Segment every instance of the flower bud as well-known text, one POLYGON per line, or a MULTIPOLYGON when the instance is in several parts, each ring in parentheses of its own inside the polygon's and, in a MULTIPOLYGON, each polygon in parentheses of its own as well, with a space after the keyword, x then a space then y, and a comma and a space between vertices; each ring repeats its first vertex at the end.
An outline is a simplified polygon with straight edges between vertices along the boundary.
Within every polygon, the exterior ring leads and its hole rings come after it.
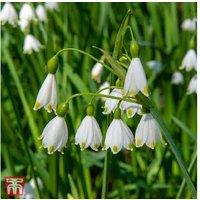
POLYGON ((86 111, 87 113, 87 115, 92 116, 94 115, 94 106, 91 104, 89 104, 86 111))
POLYGON ((121 112, 120 108, 117 108, 114 113, 114 119, 120 119, 121 117, 121 112))
POLYGON ((66 103, 62 103, 58 105, 56 110, 56 114, 61 117, 64 117, 67 112, 68 108, 68 104, 66 103))
POLYGON ((138 57, 139 47, 138 43, 136 41, 132 41, 130 47, 130 51, 132 58, 138 57))
POLYGON ((58 66, 58 57, 56 56, 54 56, 48 61, 47 66, 48 73, 55 74, 57 70, 58 66))

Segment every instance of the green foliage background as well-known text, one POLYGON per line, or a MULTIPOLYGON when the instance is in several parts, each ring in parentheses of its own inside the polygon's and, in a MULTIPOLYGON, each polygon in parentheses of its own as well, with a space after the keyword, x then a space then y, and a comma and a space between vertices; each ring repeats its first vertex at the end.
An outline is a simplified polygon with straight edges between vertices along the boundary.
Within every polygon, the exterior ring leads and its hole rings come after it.
MULTIPOLYGON (((44 24, 40 22, 31 26, 31 33, 40 40, 45 48, 38 53, 23 55, 23 48, 24 34, 17 28, 13 28, 8 25, 2 26, 1 35, 1 115, 2 183, 5 175, 25 175, 28 182, 33 176, 29 157, 33 159, 34 175, 42 180, 43 188, 40 188, 42 198, 101 198, 102 180, 105 152, 94 152, 89 149, 82 152, 74 143, 75 132, 85 114, 88 98, 79 98, 70 103, 69 113, 66 118, 69 130, 68 146, 64 155, 57 153, 49 156, 44 149, 38 149, 41 144, 37 139, 47 122, 54 117, 54 114, 47 114, 43 109, 37 112, 32 111, 37 93, 46 75, 45 63, 59 50, 66 47, 73 47, 86 51, 99 59, 101 56, 100 52, 92 47, 94 45, 112 53, 117 32, 122 21, 128 9, 133 11, 130 24, 136 39, 140 45, 140 57, 144 66, 153 100, 160 111, 171 133, 176 145, 180 151, 188 167, 192 164, 190 175, 195 184, 197 174, 196 165, 196 151, 197 111, 196 94, 186 95, 186 90, 190 79, 195 72, 183 72, 185 81, 183 85, 175 86, 171 84, 171 76, 179 67, 183 57, 189 48, 189 44, 192 34, 181 30, 181 24, 184 19, 196 17, 196 3, 59 3, 59 11, 48 12, 48 23, 44 24), (156 73, 148 68, 145 63, 150 60, 159 60, 163 65, 161 72, 156 73)), ((118 154, 109 156, 108 169, 108 187, 107 198, 175 198, 178 192, 183 179, 181 172, 168 146, 157 145, 154 151, 144 146, 131 152, 124 150, 118 154)), ((90 58, 76 52, 68 52, 63 55, 59 62, 59 70, 57 76, 59 101, 63 101, 74 93, 91 91, 95 92, 100 85, 91 80, 90 73, 92 67, 95 63, 90 58)), ((96 101, 96 116, 104 135, 108 126, 107 119, 102 113, 102 101, 96 101)), ((137 116, 132 119, 125 119, 133 133, 141 117, 137 116)), ((191 198, 191 194, 186 185, 180 197, 185 198, 191 198)), ((124 47, 128 47, 131 40, 128 32, 125 36, 124 47)), ((109 72, 104 70, 102 81, 109 80, 109 72)), ((14 3, 18 12, 22 3, 14 3)), ((4 191, 2 184, 2 197, 6 198, 4 191)), ((36 8, 36 3, 31 4, 36 8)))

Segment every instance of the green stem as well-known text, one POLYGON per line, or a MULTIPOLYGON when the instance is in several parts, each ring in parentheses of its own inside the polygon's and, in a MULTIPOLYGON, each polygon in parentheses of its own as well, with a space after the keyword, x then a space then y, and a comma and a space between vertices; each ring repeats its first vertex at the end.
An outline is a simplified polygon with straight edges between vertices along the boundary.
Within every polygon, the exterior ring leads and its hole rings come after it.
POLYGON ((95 61, 102 64, 103 66, 111 72, 115 74, 115 71, 103 62, 104 61, 99 60, 90 54, 84 51, 74 48, 65 48, 57 52, 55 56, 57 56, 63 52, 68 51, 76 51, 85 55, 86 55, 95 61))
MULTIPOLYGON (((195 150, 194 154, 191 161, 189 166, 188 169, 189 173, 191 171, 196 161, 197 157, 197 151, 195 150)), ((179 199, 181 195, 184 188, 186 182, 184 178, 183 180, 180 187, 177 195, 176 198, 179 199)), ((196 150, 196 147, 195 148, 196 150)))
MULTIPOLYGON (((97 94, 105 90, 110 89, 122 89, 122 87, 112 86, 108 86, 110 87, 106 87, 101 89, 96 92, 96 94, 97 94)), ((91 104, 95 98, 95 96, 93 96, 91 100, 91 104)))
POLYGON ((103 97, 108 98, 115 99, 123 101, 132 102, 130 103, 135 103, 137 102, 133 99, 127 98, 127 96, 126 96, 122 98, 114 96, 101 94, 95 93, 89 93, 85 92, 87 93, 78 93, 71 96, 66 100, 66 103, 70 103, 68 102, 74 98, 81 96, 87 95, 90 96, 99 97, 103 97))
POLYGON ((132 42, 133 41, 135 41, 135 39, 133 35, 133 32, 130 25, 127 27, 131 35, 132 42))
POLYGON ((104 165, 103 175, 102 188, 101 198, 104 199, 106 198, 107 188, 108 173, 108 165, 109 155, 109 151, 107 151, 105 156, 104 165))

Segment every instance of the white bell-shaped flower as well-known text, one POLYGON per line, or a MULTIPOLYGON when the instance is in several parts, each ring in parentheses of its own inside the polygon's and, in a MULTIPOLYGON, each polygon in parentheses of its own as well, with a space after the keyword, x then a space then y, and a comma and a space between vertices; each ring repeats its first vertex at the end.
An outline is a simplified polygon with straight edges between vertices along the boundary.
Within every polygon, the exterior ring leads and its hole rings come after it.
POLYGON ((36 9, 36 13, 39 20, 43 22, 46 22, 47 20, 46 10, 45 9, 43 5, 38 5, 36 9))
POLYGON ((157 141, 161 141, 164 145, 165 143, 163 139, 159 128, 157 123, 151 114, 150 113, 148 114, 144 114, 141 119, 137 127, 135 135, 135 143, 136 147, 140 147, 144 145, 145 144, 152 149, 154 149, 155 145, 157 141))
MULTIPOLYGON (((106 81, 106 82, 103 83, 99 88, 99 90, 103 90, 98 94, 107 95, 109 95, 110 91, 110 89, 106 89, 104 90, 102 89, 110 87, 110 83, 106 81)), ((106 101, 106 97, 101 97, 102 102, 103 101, 106 101)))
POLYGON ((177 71, 173 73, 171 81, 172 84, 178 85, 183 83, 184 78, 181 72, 177 71))
POLYGON ((57 94, 56 83, 56 79, 54 74, 49 73, 43 83, 38 93, 36 100, 36 102, 33 109, 36 110, 41 109, 39 108, 45 107, 45 109, 49 112, 51 112, 53 108, 54 112, 57 106, 57 94))
POLYGON ((8 2, 9 3, 6 3, 4 4, 0 14, 0 20, 3 25, 6 23, 8 23, 13 26, 17 26, 16 25, 18 18, 17 13, 15 9, 12 5, 12 4, 8 2))
POLYGON ((184 57, 182 61, 182 65, 181 65, 180 69, 186 69, 186 71, 190 71, 194 68, 196 71, 197 67, 197 57, 196 53, 194 49, 189 49, 184 57))
MULTIPOLYGON (((35 191, 36 187, 34 179, 33 178, 28 182, 26 182, 24 186, 23 193, 20 197, 20 199, 36 199, 35 191)), ((37 181, 40 188, 41 189, 44 187, 40 178, 37 178, 37 181)))
POLYGON ((99 83, 101 81, 101 77, 103 70, 103 65, 101 63, 97 62, 93 67, 91 73, 92 80, 93 79, 95 80, 99 83))
POLYGON ((23 53, 26 54, 31 54, 33 51, 38 52, 42 47, 42 46, 38 39, 36 38, 32 35, 29 34, 25 36, 24 44, 23 49, 23 53))
MULTIPOLYGON (((103 114, 109 114, 115 110, 116 109, 119 102, 119 100, 118 99, 106 98, 104 109, 103 114)), ((109 95, 112 96, 122 98, 123 94, 121 89, 113 89, 109 95)))
POLYGON ((67 125, 63 117, 56 116, 56 117, 51 120, 46 126, 44 129, 42 134, 39 139, 42 139, 42 145, 43 147, 48 149, 48 154, 51 154, 55 152, 56 151, 63 153, 63 149, 66 145, 66 143, 68 139, 68 130, 67 125))
POLYGON ((196 19, 195 18, 193 19, 186 19, 183 21, 181 26, 184 31, 191 31, 191 32, 196 30, 196 19))
POLYGON ((45 5, 46 9, 54 11, 52 10, 58 10, 58 3, 56 2, 45 2, 45 5))
POLYGON ((195 92, 196 94, 197 92, 197 75, 194 75, 190 81, 187 89, 187 94, 191 94, 195 92))
POLYGON ((102 141, 102 134, 99 126, 94 116, 91 116, 87 115, 82 121, 78 129, 77 130, 75 138, 75 144, 79 144, 81 148, 82 151, 90 146, 93 150, 98 151, 98 147, 101 145, 102 141))
POLYGON ((18 24, 21 30, 21 31, 25 33, 29 31, 30 24, 28 20, 22 19, 20 20, 19 20, 18 24))
POLYGON ((35 13, 33 9, 29 3, 24 3, 22 6, 21 10, 20 11, 19 16, 20 20, 27 20, 29 22, 33 20, 35 20, 35 13))
POLYGON ((136 95, 140 90, 144 95, 148 96, 148 89, 146 76, 141 62, 139 58, 133 58, 129 66, 128 70, 126 74, 124 85, 124 90, 132 96, 136 95))
POLYGON ((140 115, 142 115, 142 110, 141 112, 142 107, 140 104, 124 101, 122 101, 120 105, 120 109, 124 111, 126 111, 127 116, 128 118, 132 118, 136 113, 140 115))
POLYGON ((122 148, 124 148, 128 150, 132 150, 133 149, 134 137, 131 131, 127 125, 121 120, 121 110, 117 108, 114 114, 114 118, 107 130, 106 135, 105 141, 104 145, 103 150, 107 150, 109 147, 113 153, 113 154, 117 154, 122 148))

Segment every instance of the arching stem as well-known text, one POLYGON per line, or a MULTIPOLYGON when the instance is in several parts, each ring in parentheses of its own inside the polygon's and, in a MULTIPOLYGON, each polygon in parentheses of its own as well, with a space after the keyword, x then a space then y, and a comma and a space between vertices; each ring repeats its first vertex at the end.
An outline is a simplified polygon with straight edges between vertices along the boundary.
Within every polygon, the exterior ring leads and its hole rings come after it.
POLYGON ((75 51, 83 54, 86 55, 95 61, 102 64, 104 67, 114 74, 115 74, 114 70, 107 65, 103 62, 100 60, 96 58, 90 54, 84 51, 74 48, 65 48, 57 52, 55 56, 57 56, 62 53, 66 51, 75 51))

